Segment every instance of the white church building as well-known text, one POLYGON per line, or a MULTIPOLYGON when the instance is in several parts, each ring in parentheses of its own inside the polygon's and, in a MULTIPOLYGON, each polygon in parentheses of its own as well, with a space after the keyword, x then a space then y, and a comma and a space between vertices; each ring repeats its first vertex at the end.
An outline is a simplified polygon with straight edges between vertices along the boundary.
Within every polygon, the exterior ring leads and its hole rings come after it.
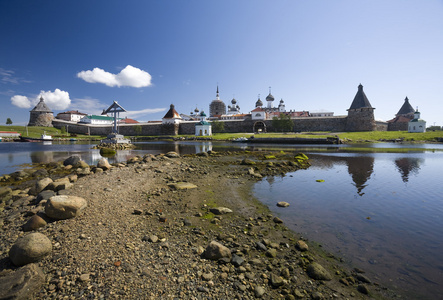
POLYGON ((417 108, 414 114, 414 118, 408 122, 408 132, 413 133, 422 133, 426 131, 426 121, 422 119, 420 119, 420 113, 417 108))

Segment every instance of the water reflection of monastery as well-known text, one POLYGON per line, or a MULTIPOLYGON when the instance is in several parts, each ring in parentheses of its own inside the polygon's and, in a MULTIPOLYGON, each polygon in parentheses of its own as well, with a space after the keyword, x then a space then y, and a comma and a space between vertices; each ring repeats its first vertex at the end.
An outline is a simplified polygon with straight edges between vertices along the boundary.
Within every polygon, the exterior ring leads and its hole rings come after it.
POLYGON ((370 178, 373 172, 374 158, 370 156, 362 156, 358 157, 348 157, 344 158, 348 167, 348 172, 351 176, 354 183, 357 189, 357 193, 361 196, 365 195, 364 194, 363 189, 367 186, 367 182, 370 178))
MULTIPOLYGON (((348 172, 352 179, 359 195, 361 196, 365 195, 364 190, 373 173, 375 157, 369 156, 343 157, 330 156, 324 157, 320 156, 316 156, 315 160, 321 161, 321 165, 327 168, 331 168, 335 165, 340 164, 344 164, 348 167, 348 172)), ((420 168, 420 165, 424 159, 409 157, 403 157, 395 160, 396 168, 400 174, 403 182, 407 183, 411 174, 417 175, 420 168)))
POLYGON ((414 174, 417 175, 420 168, 420 165, 422 161, 423 160, 419 158, 405 157, 404 158, 396 159, 395 162, 397 168, 401 175, 403 182, 408 183, 410 174, 414 174))

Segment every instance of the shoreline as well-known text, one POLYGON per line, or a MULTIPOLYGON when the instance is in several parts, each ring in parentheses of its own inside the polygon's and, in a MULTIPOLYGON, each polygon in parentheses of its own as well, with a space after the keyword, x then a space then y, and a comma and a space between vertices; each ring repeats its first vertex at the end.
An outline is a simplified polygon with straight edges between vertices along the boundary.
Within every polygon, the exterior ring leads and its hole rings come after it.
MULTIPOLYGON (((50 238, 53 248, 52 253, 37 263, 46 275, 46 280, 35 292, 34 299, 66 296, 73 298, 91 294, 98 298, 111 299, 122 298, 165 299, 174 298, 193 299, 197 297, 232 298, 244 297, 270 299, 323 298, 388 299, 396 297, 395 293, 366 277, 361 270, 350 270, 343 266, 339 259, 308 242, 300 239, 300 235, 287 229, 270 211, 267 207, 252 196, 252 185, 266 175, 283 174, 306 166, 306 161, 289 153, 253 152, 240 151, 223 153, 212 152, 195 155, 149 155, 130 159, 126 164, 118 164, 107 170, 88 166, 70 168, 58 163, 48 164, 50 178, 65 177, 77 172, 78 179, 67 189, 58 190, 58 194, 79 196, 87 200, 88 204, 83 213, 72 219, 57 221, 48 219, 47 225, 37 230, 50 238), (216 241, 231 250, 231 259, 210 260, 201 256, 211 241, 216 241), (311 265, 321 265, 328 275, 324 278, 308 275, 311 265), (218 214, 216 208, 226 207, 233 212, 218 214), (182 181, 196 187, 181 189, 182 181)), ((25 179, 19 186, 20 192, 2 213, 2 238, 0 273, 17 273, 19 269, 12 265, 8 257, 8 251, 17 238, 26 235, 21 229, 32 214, 44 216, 44 199, 37 204, 33 195, 25 196, 28 185, 38 181, 33 177, 29 183, 25 179)))

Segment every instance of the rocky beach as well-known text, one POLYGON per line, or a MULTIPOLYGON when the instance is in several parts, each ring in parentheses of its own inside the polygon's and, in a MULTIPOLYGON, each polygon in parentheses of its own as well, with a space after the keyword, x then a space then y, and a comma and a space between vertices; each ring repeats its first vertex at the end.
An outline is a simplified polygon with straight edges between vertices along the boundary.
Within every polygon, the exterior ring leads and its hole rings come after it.
MULTIPOLYGON (((95 166, 90 166, 75 156, 63 161, 40 165, 0 177, 1 219, 0 266, 0 299, 280 299, 392 299, 400 296, 365 275, 364 271, 346 266, 340 258, 325 252, 316 244, 287 229, 282 221, 252 196, 251 189, 254 183, 268 175, 280 175, 310 166, 308 158, 302 154, 277 152, 217 152, 180 156, 174 152, 157 155, 136 156, 123 163, 109 165, 104 158, 95 166)), ((288 204, 275 199, 275 204, 283 208, 288 204)))

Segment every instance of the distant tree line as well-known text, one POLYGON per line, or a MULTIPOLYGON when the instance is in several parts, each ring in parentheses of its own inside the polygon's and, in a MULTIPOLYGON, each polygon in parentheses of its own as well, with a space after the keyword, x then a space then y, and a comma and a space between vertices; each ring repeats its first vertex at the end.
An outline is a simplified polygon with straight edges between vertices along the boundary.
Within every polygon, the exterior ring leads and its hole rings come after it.
POLYGON ((428 131, 441 131, 442 129, 442 127, 440 126, 431 126, 426 129, 428 131))
POLYGON ((224 122, 215 120, 211 122, 212 130, 213 133, 221 133, 225 131, 225 126, 224 122))
POLYGON ((284 132, 289 132, 293 131, 294 125, 294 124, 290 116, 291 115, 284 114, 282 113, 278 116, 280 117, 273 117, 272 122, 272 126, 274 127, 275 131, 284 132))

